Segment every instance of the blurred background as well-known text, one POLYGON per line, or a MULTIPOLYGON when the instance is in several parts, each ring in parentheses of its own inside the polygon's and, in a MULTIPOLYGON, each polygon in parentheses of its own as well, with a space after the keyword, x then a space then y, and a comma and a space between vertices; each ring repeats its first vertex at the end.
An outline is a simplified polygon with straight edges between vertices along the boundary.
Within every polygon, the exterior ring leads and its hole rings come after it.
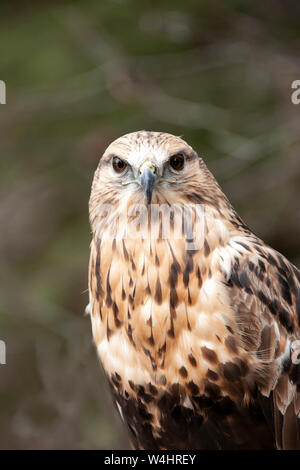
POLYGON ((88 220, 88 203, 91 181, 100 156, 107 145, 122 134, 141 129, 170 132, 182 136, 203 156, 238 212, 257 234, 299 266, 300 262, 300 107, 291 103, 291 83, 300 77, 300 4, 298 0, 247 1, 151 0, 26 1, 10 2, 3 0, 1 4, 0 27, 0 77, 7 85, 7 105, 0 105, 0 337, 7 344, 7 365, 0 365, 0 448, 41 449, 124 449, 128 447, 126 434, 113 408, 92 341, 90 319, 83 314, 87 301, 87 271, 91 236, 88 220))

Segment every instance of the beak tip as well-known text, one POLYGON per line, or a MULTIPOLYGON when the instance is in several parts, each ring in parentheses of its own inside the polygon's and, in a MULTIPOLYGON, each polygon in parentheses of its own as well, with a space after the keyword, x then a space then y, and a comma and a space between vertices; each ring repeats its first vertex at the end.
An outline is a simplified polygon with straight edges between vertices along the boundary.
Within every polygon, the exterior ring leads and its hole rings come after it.
POLYGON ((145 198, 146 200, 148 205, 151 204, 153 190, 157 176, 150 168, 145 168, 145 169, 141 175, 141 179, 140 179, 142 187, 143 187, 145 198))

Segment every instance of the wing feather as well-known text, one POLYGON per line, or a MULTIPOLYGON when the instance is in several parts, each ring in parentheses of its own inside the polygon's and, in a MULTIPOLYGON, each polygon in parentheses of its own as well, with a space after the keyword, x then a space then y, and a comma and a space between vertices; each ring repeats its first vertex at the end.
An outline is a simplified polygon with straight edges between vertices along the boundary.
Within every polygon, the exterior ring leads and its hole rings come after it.
POLYGON ((261 407, 273 431, 277 448, 282 449, 300 449, 300 365, 297 359, 297 354, 293 354, 293 348, 296 344, 300 354, 300 330, 299 326, 300 314, 300 271, 279 253, 258 240, 249 244, 248 253, 244 251, 236 258, 228 284, 230 288, 231 301, 236 313, 236 319, 239 329, 243 347, 256 358, 257 370, 256 381, 261 407))

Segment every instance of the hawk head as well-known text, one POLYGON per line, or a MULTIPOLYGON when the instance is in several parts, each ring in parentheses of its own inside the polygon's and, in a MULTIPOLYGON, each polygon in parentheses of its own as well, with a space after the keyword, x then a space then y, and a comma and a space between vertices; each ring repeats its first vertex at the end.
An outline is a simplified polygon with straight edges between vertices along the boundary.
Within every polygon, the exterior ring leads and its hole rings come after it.
POLYGON ((157 132, 140 131, 124 135, 111 143, 102 156, 94 179, 91 198, 91 220, 93 220, 93 209, 99 203, 103 203, 119 205, 120 202, 127 204, 153 204, 208 203, 218 206, 225 198, 216 181, 196 152, 182 139, 167 133, 157 132))

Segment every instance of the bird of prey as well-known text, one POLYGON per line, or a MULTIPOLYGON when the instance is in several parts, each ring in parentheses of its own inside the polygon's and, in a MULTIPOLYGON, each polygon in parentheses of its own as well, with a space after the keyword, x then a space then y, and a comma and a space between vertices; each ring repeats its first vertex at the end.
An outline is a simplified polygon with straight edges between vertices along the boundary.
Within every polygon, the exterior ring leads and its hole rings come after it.
POLYGON ((161 449, 300 449, 300 271, 282 255, 264 243, 252 232, 235 211, 201 158, 183 139, 166 133, 142 131, 122 136, 109 146, 101 158, 94 177, 89 205, 92 237, 89 273, 90 311, 94 341, 110 385, 114 401, 127 428, 133 448, 150 450, 161 449), (190 213, 186 224, 180 222, 181 214, 190 213))

